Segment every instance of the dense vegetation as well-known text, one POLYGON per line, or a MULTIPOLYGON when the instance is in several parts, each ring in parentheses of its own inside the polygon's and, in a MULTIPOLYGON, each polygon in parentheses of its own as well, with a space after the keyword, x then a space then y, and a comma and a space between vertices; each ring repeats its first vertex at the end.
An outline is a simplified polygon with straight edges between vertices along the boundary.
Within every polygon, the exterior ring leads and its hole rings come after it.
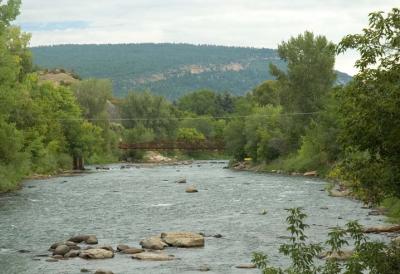
MULTIPOLYGON (((75 71, 84 78, 110 78, 114 84, 115 96, 124 97, 130 90, 143 91, 150 91, 154 94, 161 95, 170 100, 175 100, 191 91, 202 89, 209 89, 221 94, 227 91, 235 95, 243 95, 261 82, 273 78, 266 68, 270 61, 282 69, 286 65, 278 56, 276 50, 217 46, 205 45, 198 46, 186 44, 123 44, 121 45, 63 45, 32 48, 34 63, 42 67, 51 69, 60 67, 75 71)), ((339 72, 338 82, 347 83, 351 78, 347 75, 339 72)))

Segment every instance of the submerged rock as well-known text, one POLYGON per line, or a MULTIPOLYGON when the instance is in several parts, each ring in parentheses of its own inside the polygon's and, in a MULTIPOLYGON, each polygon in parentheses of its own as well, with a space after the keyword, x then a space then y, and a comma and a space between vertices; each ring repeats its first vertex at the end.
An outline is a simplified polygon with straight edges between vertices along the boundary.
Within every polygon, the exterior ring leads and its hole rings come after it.
POLYGON ((168 246, 161 238, 157 236, 154 236, 147 239, 141 241, 140 244, 143 247, 141 248, 156 250, 161 250, 168 246))
POLYGON ((205 241, 203 236, 197 233, 185 232, 169 232, 165 233, 161 233, 161 239, 166 243, 171 246, 178 247, 182 247, 186 248, 191 247, 203 247, 205 242, 205 241))
POLYGON ((183 184, 187 183, 187 180, 185 178, 182 178, 178 180, 175 182, 179 184, 183 184))
POLYGON ((139 253, 132 256, 133 259, 141 260, 146 261, 167 261, 174 260, 174 256, 165 254, 164 253, 146 252, 142 252, 144 253, 139 253))
POLYGON ((105 259, 112 258, 114 257, 114 253, 108 250, 103 249, 99 248, 93 248, 91 249, 85 250, 80 253, 79 257, 80 257, 84 259, 105 259))

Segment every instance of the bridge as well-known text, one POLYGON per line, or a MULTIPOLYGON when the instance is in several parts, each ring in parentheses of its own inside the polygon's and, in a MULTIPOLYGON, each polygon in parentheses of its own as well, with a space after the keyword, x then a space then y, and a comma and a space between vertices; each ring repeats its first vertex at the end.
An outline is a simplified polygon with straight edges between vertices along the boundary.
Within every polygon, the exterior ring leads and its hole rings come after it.
POLYGON ((130 144, 122 143, 119 144, 119 148, 125 150, 224 150, 225 146, 224 142, 217 140, 205 140, 203 141, 194 142, 180 141, 157 141, 142 143, 134 143, 130 144))

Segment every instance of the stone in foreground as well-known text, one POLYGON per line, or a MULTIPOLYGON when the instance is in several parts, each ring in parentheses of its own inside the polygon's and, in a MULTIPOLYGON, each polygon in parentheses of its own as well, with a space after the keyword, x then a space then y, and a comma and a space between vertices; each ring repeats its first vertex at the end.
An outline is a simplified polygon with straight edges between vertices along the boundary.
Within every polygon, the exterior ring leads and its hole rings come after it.
POLYGON ((80 253, 79 257, 80 257, 84 259, 105 259, 112 258, 114 257, 114 253, 108 250, 97 248, 93 248, 91 249, 85 250, 80 253))
POLYGON ((156 250, 161 250, 168 246, 165 242, 163 242, 161 238, 157 236, 155 236, 141 241, 140 244, 143 247, 141 248, 156 250))
POLYGON ((170 246, 187 248, 194 247, 203 247, 205 243, 204 237, 201 235, 197 233, 185 232, 168 232, 166 233, 162 233, 161 235, 161 239, 170 246))
POLYGON ((132 256, 133 259, 141 260, 146 261, 167 261, 174 260, 174 256, 165 254, 164 253, 146 252, 142 252, 144 253, 139 253, 132 256))

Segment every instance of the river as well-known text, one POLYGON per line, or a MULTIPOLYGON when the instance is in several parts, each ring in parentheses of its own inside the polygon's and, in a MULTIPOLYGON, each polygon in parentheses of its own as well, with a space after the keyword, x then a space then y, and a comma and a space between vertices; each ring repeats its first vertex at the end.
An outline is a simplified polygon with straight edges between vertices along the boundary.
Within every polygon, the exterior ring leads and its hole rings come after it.
POLYGON ((171 166, 139 166, 122 170, 119 165, 111 165, 111 170, 90 172, 79 176, 67 177, 56 177, 45 180, 26 181, 20 191, 0 195, 0 273, 12 274, 61 273, 79 273, 82 268, 93 270, 101 268, 112 270, 115 274, 136 273, 199 273, 198 268, 206 264, 211 270, 207 273, 260 273, 256 270, 235 269, 236 265, 250 262, 252 251, 262 251, 268 253, 273 264, 281 264, 286 262, 277 251, 287 235, 285 221, 287 214, 284 208, 303 207, 309 216, 306 222, 311 225, 308 234, 314 242, 326 241, 326 235, 330 227, 342 225, 351 220, 359 220, 362 225, 375 225, 383 223, 383 216, 368 216, 368 209, 361 209, 362 203, 345 198, 331 198, 324 192, 325 182, 317 179, 234 171, 223 169, 227 162, 198 161, 191 165, 171 166), (131 259, 128 255, 117 254, 112 260, 88 261, 79 258, 51 263, 34 256, 45 253, 52 243, 64 240, 76 234, 96 234, 101 245, 127 244, 138 247, 141 239, 158 234, 165 231, 183 231, 202 232, 208 235, 223 234, 222 238, 207 237, 204 249, 182 249, 168 248, 167 253, 176 256, 177 260, 166 262, 144 262, 131 259), (185 193, 186 185, 174 183, 178 179, 186 176, 188 183, 197 186, 199 193, 185 193), (28 253, 19 253, 21 249, 31 251, 28 253), (268 211, 266 215, 259 214, 264 210, 268 211))

